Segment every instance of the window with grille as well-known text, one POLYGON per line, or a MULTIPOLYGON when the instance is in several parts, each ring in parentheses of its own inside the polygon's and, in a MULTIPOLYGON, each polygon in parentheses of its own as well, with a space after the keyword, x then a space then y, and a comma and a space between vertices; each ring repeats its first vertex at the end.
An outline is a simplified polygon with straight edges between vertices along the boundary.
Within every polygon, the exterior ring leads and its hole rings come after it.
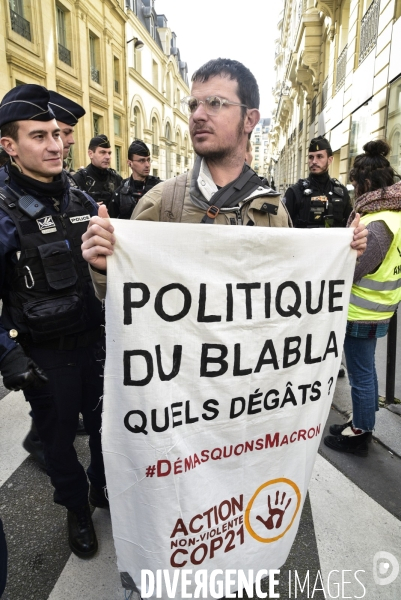
POLYGON ((116 170, 119 174, 121 170, 121 147, 119 146, 115 146, 115 160, 116 170))
POLYGON ((11 26, 12 30, 26 39, 31 41, 31 32, 30 23, 24 16, 24 4, 23 0, 9 0, 10 16, 11 22, 11 26))
POLYGON ((68 47, 67 37, 66 16, 66 12, 58 6, 56 7, 57 15, 57 25, 58 47, 58 55, 60 60, 65 63, 71 66, 71 53, 68 47))
POLYGON ((93 135, 96 136, 100 134, 101 132, 101 123, 102 119, 100 115, 93 113, 93 135))
POLYGON ((118 58, 114 56, 114 92, 118 94, 121 93, 120 84, 120 62, 118 58))
POLYGON ((119 116, 114 114, 114 134, 117 136, 121 136, 121 117, 119 116))
POLYGON ((90 33, 89 36, 90 63, 90 72, 91 80, 99 84, 100 82, 100 76, 98 54, 98 46, 99 40, 94 34, 90 33))

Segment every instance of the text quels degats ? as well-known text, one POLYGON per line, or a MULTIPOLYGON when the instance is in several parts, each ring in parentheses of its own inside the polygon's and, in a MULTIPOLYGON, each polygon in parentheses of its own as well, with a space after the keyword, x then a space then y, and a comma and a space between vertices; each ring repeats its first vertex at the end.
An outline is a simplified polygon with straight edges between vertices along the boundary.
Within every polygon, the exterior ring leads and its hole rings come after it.
MULTIPOLYGON (((284 281, 273 292, 271 283, 238 283, 235 287, 229 283, 225 284, 226 292, 224 312, 214 315, 207 307, 207 284, 201 283, 197 295, 197 323, 210 323, 234 320, 234 314, 242 313, 246 320, 257 320, 262 323, 278 315, 282 319, 300 319, 303 314, 316 315, 325 310, 330 313, 344 311, 341 304, 343 280, 323 280, 315 284, 306 280, 304 290, 295 281, 284 281), (255 314, 255 306, 258 310, 263 304, 263 316, 255 314)), ((303 339, 298 335, 283 337, 278 340, 266 339, 260 349, 257 361, 253 365, 249 363, 249 357, 241 357, 241 343, 235 343, 231 349, 224 344, 200 343, 199 376, 209 378, 220 377, 232 369, 232 377, 243 377, 269 369, 277 370, 292 367, 301 362, 308 365, 325 361, 328 356, 338 357, 337 335, 333 329, 328 335, 324 351, 318 353, 313 347, 313 333, 308 333, 303 339)), ((163 358, 160 344, 155 346, 154 356, 148 349, 125 350, 123 356, 124 386, 147 386, 152 380, 156 369, 160 381, 170 381, 179 374, 182 362, 183 345, 175 344, 171 356, 163 358), (135 378, 135 367, 139 364, 146 367, 146 377, 135 378), (164 362, 172 365, 166 373, 164 362)), ((230 419, 236 418, 245 412, 251 414, 282 407, 288 403, 295 405, 319 399, 321 395, 321 381, 315 381, 292 389, 289 381, 283 394, 275 389, 262 391, 258 389, 246 399, 242 397, 231 398, 230 419)), ((166 322, 180 321, 188 316, 192 307, 194 294, 186 287, 179 283, 172 283, 161 288, 155 295, 153 302, 156 315, 166 322), (170 314, 165 310, 164 301, 166 294, 173 290, 182 296, 182 308, 175 314, 170 314)), ((146 283, 125 283, 123 287, 123 301, 124 325, 129 326, 135 324, 136 312, 151 301, 151 293, 146 283)), ((156 409, 153 410, 149 420, 154 431, 165 431, 169 426, 173 427, 198 421, 200 417, 191 415, 190 400, 177 402, 170 407, 165 407, 163 423, 157 423, 156 409)), ((126 414, 125 427, 135 433, 146 433, 147 418, 144 412, 137 409, 126 414), (135 415, 140 423, 131 424, 130 418, 135 415)), ((202 420, 214 420, 219 414, 217 399, 208 399, 203 404, 202 420)))

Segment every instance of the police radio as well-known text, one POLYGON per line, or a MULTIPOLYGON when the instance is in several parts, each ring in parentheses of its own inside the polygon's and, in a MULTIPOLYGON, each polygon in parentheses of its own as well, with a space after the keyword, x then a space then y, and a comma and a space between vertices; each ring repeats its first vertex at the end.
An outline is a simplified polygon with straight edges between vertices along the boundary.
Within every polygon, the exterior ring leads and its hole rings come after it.
POLYGON ((33 197, 29 195, 24 195, 19 198, 17 203, 20 210, 27 216, 33 219, 39 218, 45 211, 46 207, 39 201, 33 197))

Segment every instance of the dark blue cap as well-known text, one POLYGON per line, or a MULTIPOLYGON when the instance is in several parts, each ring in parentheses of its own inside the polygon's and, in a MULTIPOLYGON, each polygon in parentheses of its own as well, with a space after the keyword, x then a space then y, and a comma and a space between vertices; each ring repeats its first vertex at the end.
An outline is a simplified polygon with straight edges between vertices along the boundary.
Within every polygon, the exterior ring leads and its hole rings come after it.
POLYGON ((106 135, 104 134, 99 134, 91 139, 89 145, 89 149, 100 147, 107 148, 111 148, 110 143, 106 135))
POLYGON ((50 99, 49 104, 55 115, 56 120, 71 126, 75 126, 80 118, 86 113, 85 109, 77 103, 62 95, 54 91, 49 90, 50 99))
POLYGON ((135 139, 131 144, 129 147, 128 152, 128 158, 134 154, 135 154, 146 157, 150 156, 150 152, 147 146, 143 141, 139 139, 135 139))
POLYGON ((43 86, 32 84, 25 84, 11 89, 3 98, 0 105, 0 128, 5 124, 10 122, 24 120, 49 121, 55 118, 53 111, 49 106, 49 91, 43 86))

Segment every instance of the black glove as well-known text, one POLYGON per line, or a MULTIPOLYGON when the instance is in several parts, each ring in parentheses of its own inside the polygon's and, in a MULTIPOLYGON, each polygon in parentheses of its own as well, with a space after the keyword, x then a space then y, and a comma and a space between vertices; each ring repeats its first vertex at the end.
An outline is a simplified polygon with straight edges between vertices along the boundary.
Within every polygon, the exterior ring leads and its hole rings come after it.
POLYGON ((26 356, 21 347, 18 345, 6 355, 0 364, 0 370, 3 377, 4 386, 9 390, 16 391, 24 389, 30 386, 34 387, 38 387, 48 383, 48 379, 42 370, 36 364, 33 360, 26 356))

